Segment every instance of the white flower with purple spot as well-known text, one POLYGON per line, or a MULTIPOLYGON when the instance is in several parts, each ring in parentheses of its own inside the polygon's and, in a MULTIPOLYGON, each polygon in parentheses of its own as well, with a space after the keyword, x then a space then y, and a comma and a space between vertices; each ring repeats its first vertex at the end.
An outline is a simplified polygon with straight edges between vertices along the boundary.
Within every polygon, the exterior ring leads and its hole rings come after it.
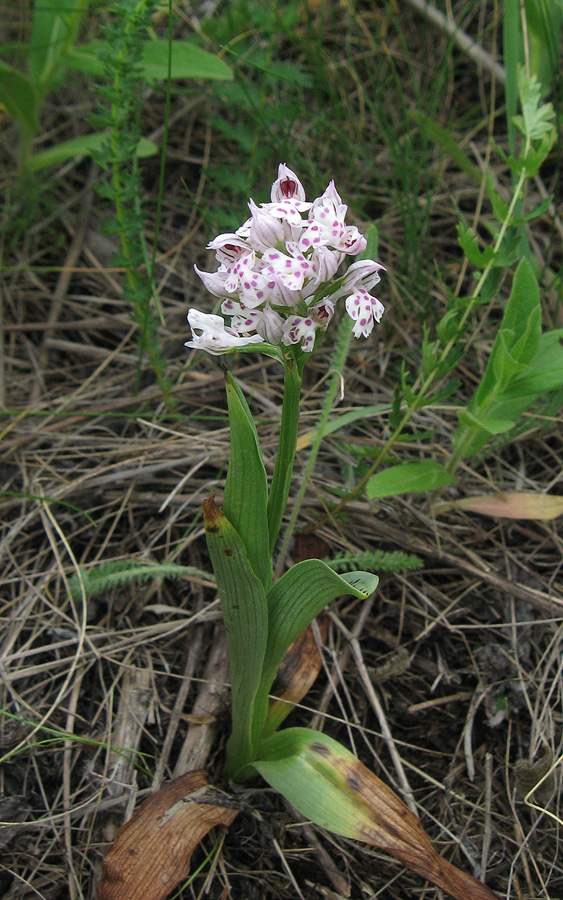
POLYGON ((349 315, 355 322, 353 329, 354 336, 358 338, 362 336, 367 338, 373 329, 375 322, 380 322, 382 316, 384 311, 384 307, 377 298, 373 297, 364 288, 359 288, 345 300, 346 309, 349 315))
POLYGON ((311 352, 314 347, 316 332, 320 325, 311 317, 291 316, 285 323, 283 330, 282 342, 287 346, 297 344, 301 342, 301 349, 306 352, 311 352))
POLYGON ((221 316, 203 313, 196 309, 190 309, 187 317, 192 333, 192 340, 186 342, 185 346, 191 349, 201 349, 213 355, 219 355, 226 352, 241 348, 250 344, 263 343, 263 339, 259 334, 245 337, 238 334, 232 329, 227 327, 224 320, 221 316))
POLYGON ((263 274, 272 276, 278 279, 291 291, 300 291, 307 276, 314 274, 311 263, 301 254, 297 250, 296 245, 288 243, 286 247, 291 257, 275 249, 265 251, 262 258, 262 262, 268 263, 263 270, 263 274))

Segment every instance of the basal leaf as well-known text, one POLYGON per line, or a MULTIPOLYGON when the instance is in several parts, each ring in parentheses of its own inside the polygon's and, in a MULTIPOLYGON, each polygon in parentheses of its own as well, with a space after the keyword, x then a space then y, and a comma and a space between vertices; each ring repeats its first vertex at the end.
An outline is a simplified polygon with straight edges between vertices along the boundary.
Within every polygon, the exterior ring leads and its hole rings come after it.
MULTIPOLYGON (((104 141, 108 141, 108 135, 105 131, 85 135, 62 142, 32 155, 30 165, 31 171, 39 171, 54 165, 59 165, 69 159, 90 155, 101 147, 104 141)), ((153 156, 159 151, 156 144, 146 138, 140 138, 136 150, 137 158, 145 158, 153 156)))
POLYGON ((231 454, 226 482, 223 507, 225 514, 241 537, 253 570, 267 590, 270 586, 272 575, 272 564, 269 546, 267 503, 268 499, 267 478, 254 421, 244 395, 230 373, 226 371, 225 378, 231 434, 231 454))
POLYGON ((268 638, 264 666, 257 703, 256 738, 262 732, 257 723, 265 718, 269 693, 280 664, 291 643, 303 632, 315 617, 335 598, 342 595, 351 595, 358 598, 365 598, 375 591, 379 580, 377 576, 366 572, 352 572, 339 575, 325 563, 315 558, 298 563, 286 572, 272 587, 267 595, 268 611, 268 638))
POLYGON ((228 745, 228 777, 232 775, 255 757, 252 729, 256 695, 261 677, 267 638, 268 618, 266 595, 262 584, 252 569, 243 543, 233 526, 216 505, 212 496, 204 502, 204 519, 206 538, 216 579, 220 602, 228 640, 232 701, 232 732, 228 745))
POLYGON ((252 765, 270 785, 282 793, 305 817, 331 832, 364 842, 387 851, 416 873, 440 887, 457 900, 496 900, 495 896, 484 884, 453 866, 438 854, 423 829, 419 820, 394 791, 378 778, 339 743, 324 734, 303 728, 290 728, 273 735, 261 745, 258 758, 252 765))

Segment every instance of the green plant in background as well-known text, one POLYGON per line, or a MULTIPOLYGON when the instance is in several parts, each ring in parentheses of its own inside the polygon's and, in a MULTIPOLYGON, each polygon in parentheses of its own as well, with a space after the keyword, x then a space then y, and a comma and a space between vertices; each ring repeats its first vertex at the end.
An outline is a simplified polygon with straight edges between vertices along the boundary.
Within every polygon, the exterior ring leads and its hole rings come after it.
POLYGON ((354 488, 340 502, 336 509, 365 492, 373 499, 402 493, 435 491, 453 482, 459 463, 480 451, 500 433, 510 434, 518 425, 521 415, 536 401, 550 395, 559 398, 563 382, 563 328, 542 333, 540 296, 534 260, 528 247, 525 224, 547 210, 551 197, 527 212, 523 212, 526 182, 535 176, 556 140, 552 103, 542 103, 538 80, 519 69, 518 88, 521 113, 513 118, 521 145, 517 154, 508 156, 496 148, 514 175, 512 195, 508 203, 503 202, 489 177, 487 188, 496 223, 487 223, 492 241, 484 246, 461 218, 458 227, 458 241, 468 261, 475 269, 475 285, 468 298, 450 294, 447 312, 436 325, 436 337, 432 340, 427 328, 423 336, 421 371, 413 377, 403 363, 400 385, 396 389, 390 419, 390 435, 371 463, 365 467, 354 488), (502 274, 517 265, 510 293, 485 373, 470 402, 458 410, 459 425, 453 436, 453 448, 446 464, 426 459, 393 465, 378 471, 389 459, 396 444, 416 411, 451 397, 459 384, 452 377, 458 362, 470 347, 469 329, 474 309, 481 313, 495 301, 502 274))
MULTIPOLYGON (((21 137, 18 155, 20 177, 25 180, 31 173, 97 151, 106 138, 105 132, 96 132, 61 142, 47 149, 34 152, 32 144, 40 129, 41 108, 46 95, 61 85, 73 70, 89 75, 104 77, 106 73, 104 60, 109 46, 102 40, 79 45, 77 41, 90 0, 34 0, 30 41, 25 46, 5 45, 1 48, 5 55, 26 58, 27 74, 0 59, 0 104, 20 128, 21 137)), ((173 41, 170 50, 168 41, 156 38, 148 28, 140 36, 136 64, 148 83, 173 79, 190 79, 197 78, 218 81, 231 79, 233 74, 225 62, 193 43, 185 41, 173 41)), ((140 137, 135 150, 138 158, 154 155, 158 151, 154 143, 140 137)), ((121 14, 128 15, 127 9, 123 8, 121 14)))
POLYGON ((210 125, 245 161, 244 166, 234 167, 228 162, 214 161, 207 171, 207 176, 212 184, 228 192, 233 202, 224 209, 206 210, 206 216, 212 215, 215 228, 227 231, 236 227, 236 209, 249 195, 264 172, 270 170, 274 160, 291 155, 300 165, 309 167, 306 160, 302 159, 293 139, 294 127, 307 103, 305 95, 314 82, 307 62, 288 58, 280 52, 280 39, 293 42, 293 31, 303 15, 300 3, 271 3, 236 0, 224 9, 224 15, 202 21, 202 31, 214 44, 223 46, 233 67, 234 81, 219 86, 216 95, 222 102, 221 107, 210 115, 210 125), (236 116, 230 115, 230 111, 236 111, 236 116))
MULTIPOLYGON (((169 110, 169 94, 173 57, 176 61, 175 74, 185 71, 186 56, 183 45, 173 43, 170 29, 168 42, 146 41, 156 0, 118 0, 104 29, 105 41, 88 45, 72 57, 72 62, 97 75, 101 64, 106 84, 98 84, 97 91, 102 100, 94 122, 106 137, 92 155, 109 177, 96 187, 101 196, 112 204, 115 214, 105 222, 106 231, 118 235, 120 245, 115 264, 124 267, 126 280, 124 295, 131 304, 134 321, 139 328, 136 390, 140 385, 142 361, 146 352, 168 405, 172 405, 170 385, 165 378, 166 363, 162 355, 158 337, 158 324, 165 324, 154 282, 154 274, 164 171, 162 164, 156 226, 152 254, 148 254, 144 234, 144 221, 141 205, 141 188, 138 149, 141 143, 142 93, 147 84, 147 72, 153 78, 161 73, 166 59, 168 79, 167 114, 169 110)), ((207 60, 207 53, 198 61, 207 60)))

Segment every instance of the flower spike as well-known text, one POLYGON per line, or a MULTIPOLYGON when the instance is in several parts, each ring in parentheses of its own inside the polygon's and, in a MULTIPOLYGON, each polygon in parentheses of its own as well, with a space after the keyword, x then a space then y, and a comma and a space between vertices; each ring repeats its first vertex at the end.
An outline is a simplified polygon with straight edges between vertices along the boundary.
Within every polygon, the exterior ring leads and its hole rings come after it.
POLYGON ((304 187, 294 171, 281 162, 267 204, 249 201, 250 217, 235 232, 218 235, 207 247, 215 252, 219 266, 216 272, 195 271, 211 294, 222 299, 221 311, 225 319, 191 310, 188 317, 192 330, 192 339, 186 345, 216 355, 260 343, 272 345, 283 353, 285 348, 298 345, 306 354, 312 351, 333 317, 337 301, 344 297, 345 309, 354 322, 353 333, 357 338, 368 336, 384 312, 384 306, 369 292, 379 281, 384 267, 374 260, 362 259, 346 265, 346 261, 361 254, 366 249, 366 240, 357 227, 346 223, 347 210, 332 180, 322 194, 311 202, 307 201, 304 187))

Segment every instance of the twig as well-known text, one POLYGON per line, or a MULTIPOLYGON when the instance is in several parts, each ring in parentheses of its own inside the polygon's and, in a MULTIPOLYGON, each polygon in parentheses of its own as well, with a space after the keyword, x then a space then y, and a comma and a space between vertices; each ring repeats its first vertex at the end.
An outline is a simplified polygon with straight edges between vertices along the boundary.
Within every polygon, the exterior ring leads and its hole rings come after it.
POLYGON ((479 45, 464 31, 456 25, 453 19, 447 17, 433 5, 425 0, 407 0, 412 7, 449 36, 454 38, 457 45, 479 66, 483 67, 492 74, 494 72, 495 77, 500 83, 504 84, 506 80, 506 73, 503 65, 495 60, 491 54, 479 45))

